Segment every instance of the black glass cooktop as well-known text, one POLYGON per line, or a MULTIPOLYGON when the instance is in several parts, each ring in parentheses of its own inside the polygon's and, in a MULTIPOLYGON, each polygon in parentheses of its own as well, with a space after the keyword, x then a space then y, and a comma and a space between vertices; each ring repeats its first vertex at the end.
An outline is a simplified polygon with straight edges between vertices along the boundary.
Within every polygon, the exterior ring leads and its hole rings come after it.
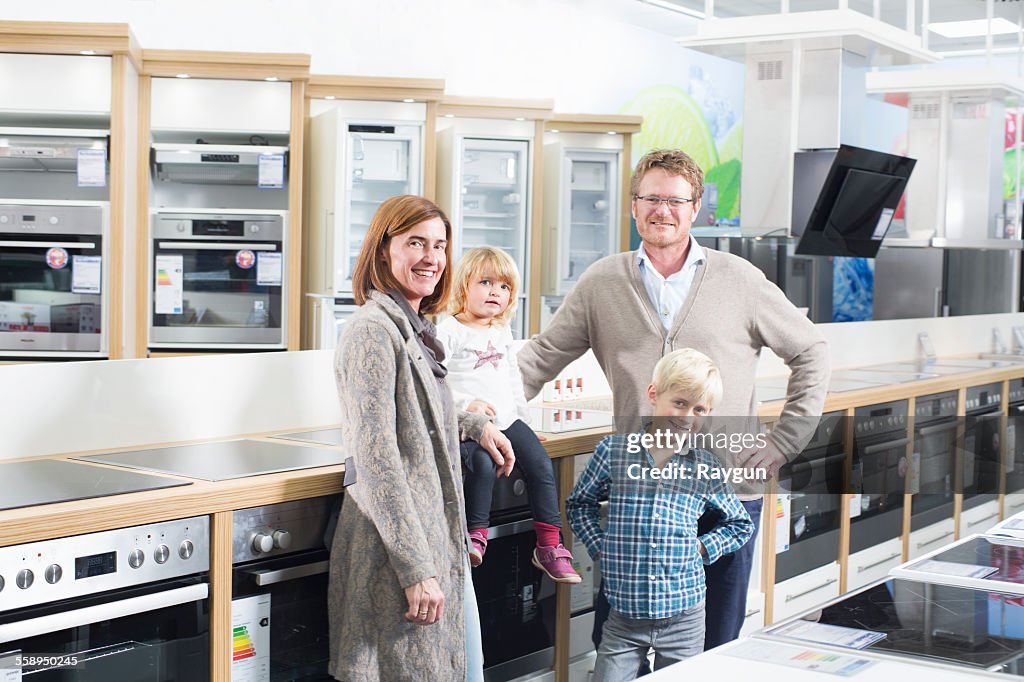
POLYGON ((899 570, 921 574, 918 579, 928 579, 933 582, 955 582, 964 578, 1012 584, 1004 588, 993 584, 992 589, 1007 589, 1014 592, 1021 592, 1024 585, 1024 540, 1005 537, 975 536, 955 544, 935 554, 907 565, 899 570), (925 575, 934 576, 929 579, 925 575))
MULTIPOLYGON (((888 579, 805 616, 802 620, 824 625, 850 629, 852 642, 859 630, 865 634, 859 641, 872 641, 861 650, 927 659, 968 667, 1024 676, 1024 597, 988 591, 898 579, 888 579), (867 633, 885 635, 875 642, 867 633)), ((793 630, 793 620, 769 628, 764 634, 770 638, 804 641, 817 635, 812 627, 797 636, 788 636, 780 633, 793 630)), ((839 631, 832 628, 821 628, 825 635, 839 631)))

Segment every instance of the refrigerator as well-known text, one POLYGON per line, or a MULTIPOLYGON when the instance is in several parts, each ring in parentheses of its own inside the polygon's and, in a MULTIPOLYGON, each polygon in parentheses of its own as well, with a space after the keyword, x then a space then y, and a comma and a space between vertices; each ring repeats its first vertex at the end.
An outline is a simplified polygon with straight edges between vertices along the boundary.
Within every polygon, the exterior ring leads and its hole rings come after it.
MULTIPOLYGON (((306 293, 334 297, 339 307, 348 305, 352 297, 352 272, 372 218, 383 201, 393 196, 423 193, 423 135, 426 105, 382 102, 338 102, 337 106, 311 117, 307 150, 309 161, 308 185, 306 293)), ((321 348, 322 335, 315 331, 332 328, 332 321, 308 318, 305 331, 306 347, 321 348)), ((318 305, 312 307, 316 315, 327 314, 329 307, 318 305)))
POLYGON ((581 134, 570 140, 571 134, 550 134, 546 136, 557 140, 545 144, 545 171, 543 275, 542 286, 542 328, 583 272, 593 263, 619 250, 622 182, 621 169, 621 150, 613 148, 599 148, 594 144, 587 144, 593 137, 603 144, 602 136, 581 134))
POLYGON ((516 263, 522 277, 522 285, 518 295, 518 308, 511 326, 514 338, 526 338, 529 327, 528 292, 530 288, 529 265, 531 197, 530 192, 532 173, 530 161, 530 139, 521 139, 459 134, 453 127, 439 133, 438 173, 439 201, 448 213, 453 225, 453 268, 466 251, 479 246, 493 246, 505 250, 516 263))

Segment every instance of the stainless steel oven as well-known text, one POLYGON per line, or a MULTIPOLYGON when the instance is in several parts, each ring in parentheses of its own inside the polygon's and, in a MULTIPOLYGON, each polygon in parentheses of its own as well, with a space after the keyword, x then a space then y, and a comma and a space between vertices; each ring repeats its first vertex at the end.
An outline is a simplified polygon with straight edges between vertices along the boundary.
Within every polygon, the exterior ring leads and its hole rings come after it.
MULTIPOLYGON (((1007 494, 1024 492, 1024 379, 1009 380, 1008 391, 1008 417, 1005 442, 1006 462, 1006 469, 1005 490, 1007 494)), ((1020 510, 1019 508, 1008 510, 1007 516, 1020 510)))
POLYGON ((955 487, 957 431, 960 421, 957 417, 957 391, 949 391, 916 398, 915 411, 913 461, 911 467, 911 480, 909 488, 912 493, 911 530, 916 531, 952 517, 955 487))
POLYGON ((779 495, 789 511, 787 528, 778 530, 788 534, 786 543, 776 543, 775 578, 777 583, 838 560, 840 516, 846 455, 844 444, 844 419, 842 411, 823 415, 809 443, 800 454, 781 469, 778 476, 779 495))
POLYGON ((301 682, 328 681, 329 635, 327 606, 328 554, 325 544, 329 522, 340 508, 340 495, 287 502, 233 512, 232 648, 233 652, 233 679, 244 679, 248 682, 301 682))
POLYGON ((13 670, 13 679, 70 682, 158 682, 209 679, 209 530, 208 517, 204 516, 0 548, 0 662, 0 667, 13 670))
POLYGON ((103 357, 107 355, 106 323, 108 306, 106 244, 108 205, 104 203, 75 204, 59 202, 55 203, 0 203, 0 356, 30 356, 103 357))
POLYGON ((288 250, 284 212, 271 212, 256 214, 225 212, 211 213, 156 213, 153 221, 150 265, 151 273, 149 348, 192 348, 253 350, 286 348, 287 315, 287 264, 288 250))
POLYGON ((854 417, 854 450, 851 471, 851 486, 855 496, 851 504, 850 552, 855 553, 901 536, 903 531, 903 507, 906 488, 905 479, 910 464, 907 458, 907 446, 910 442, 907 429, 908 403, 905 399, 857 408, 854 417))
POLYGON ((963 448, 962 476, 963 510, 971 509, 985 503, 995 501, 999 492, 1000 467, 1002 448, 1000 429, 1001 413, 1001 383, 996 382, 966 388, 965 421, 963 448))

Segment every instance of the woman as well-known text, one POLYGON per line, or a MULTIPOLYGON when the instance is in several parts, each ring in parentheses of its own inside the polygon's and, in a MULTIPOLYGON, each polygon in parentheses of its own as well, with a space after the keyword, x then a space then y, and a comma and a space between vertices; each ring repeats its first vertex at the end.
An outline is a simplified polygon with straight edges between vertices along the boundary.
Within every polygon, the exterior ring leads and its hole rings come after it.
POLYGON ((452 283, 447 267, 452 227, 442 211, 427 199, 403 195, 386 200, 373 217, 353 273, 353 292, 360 309, 346 322, 335 358, 335 373, 341 402, 344 443, 356 460, 357 482, 348 487, 331 550, 329 601, 331 628, 331 675, 347 682, 482 679, 479 624, 468 564, 468 552, 458 440, 479 438, 507 476, 515 463, 510 444, 485 415, 456 411, 444 378, 443 354, 432 324, 422 316, 444 310, 452 283))

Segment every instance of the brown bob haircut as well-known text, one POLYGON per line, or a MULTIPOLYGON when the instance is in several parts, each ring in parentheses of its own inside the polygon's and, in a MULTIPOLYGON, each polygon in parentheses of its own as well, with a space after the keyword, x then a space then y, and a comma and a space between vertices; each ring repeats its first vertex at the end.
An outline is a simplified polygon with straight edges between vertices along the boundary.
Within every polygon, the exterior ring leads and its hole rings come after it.
POLYGON ((410 195, 402 195, 387 199, 380 206, 371 220, 352 274, 353 295, 358 305, 364 305, 371 289, 383 292, 391 290, 401 290, 385 257, 392 239, 409 231, 416 225, 432 218, 440 218, 445 226, 447 243, 445 247, 446 264, 434 292, 421 301, 419 313, 424 314, 442 313, 446 308, 452 284, 452 277, 450 273, 452 228, 449 220, 441 208, 426 198, 410 195))

